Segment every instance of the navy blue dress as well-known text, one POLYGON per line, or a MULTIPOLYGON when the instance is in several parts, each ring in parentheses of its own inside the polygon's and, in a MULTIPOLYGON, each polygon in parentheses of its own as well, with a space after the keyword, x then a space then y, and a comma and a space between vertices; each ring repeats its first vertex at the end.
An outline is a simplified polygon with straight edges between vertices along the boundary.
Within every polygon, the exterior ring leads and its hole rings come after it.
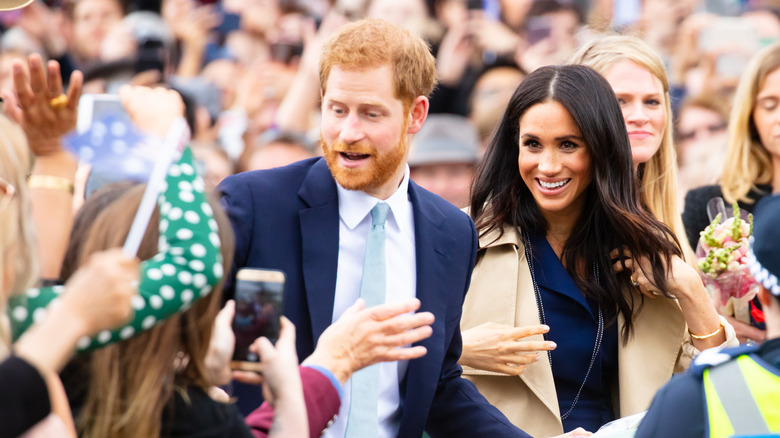
POLYGON ((617 381, 618 361, 618 331, 615 323, 605 327, 600 347, 592 368, 578 397, 578 393, 588 372, 598 331, 598 306, 596 302, 586 298, 569 275, 544 236, 530 236, 534 274, 540 292, 546 323, 550 328, 547 339, 556 343, 557 347, 551 354, 552 369, 561 415, 569 411, 576 397, 577 401, 567 418, 562 420, 564 432, 579 427, 594 432, 604 424, 615 419, 611 395, 617 381))

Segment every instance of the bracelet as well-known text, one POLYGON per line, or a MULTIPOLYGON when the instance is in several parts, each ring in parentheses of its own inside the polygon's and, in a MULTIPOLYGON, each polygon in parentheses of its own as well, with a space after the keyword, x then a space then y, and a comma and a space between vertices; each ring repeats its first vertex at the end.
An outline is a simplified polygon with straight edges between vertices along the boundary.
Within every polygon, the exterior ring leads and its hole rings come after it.
POLYGON ((700 340, 707 339, 716 335, 725 327, 724 324, 723 320, 721 319, 719 327, 717 330, 709 334, 705 335, 696 335, 692 333, 689 328, 688 331, 689 335, 694 339, 700 340))
POLYGON ((40 188, 58 190, 66 191, 70 194, 74 194, 74 186, 72 182, 66 178, 50 175, 43 175, 33 174, 28 177, 28 186, 31 188, 40 188))

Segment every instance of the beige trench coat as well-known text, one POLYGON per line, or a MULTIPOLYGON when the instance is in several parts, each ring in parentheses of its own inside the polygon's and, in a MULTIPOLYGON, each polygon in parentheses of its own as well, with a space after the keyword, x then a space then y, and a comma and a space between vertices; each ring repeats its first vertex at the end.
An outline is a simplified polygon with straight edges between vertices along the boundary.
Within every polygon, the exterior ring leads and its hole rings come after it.
MULTIPOLYGON (((681 309, 675 300, 660 298, 645 300, 640 312, 635 318, 633 335, 625 346, 620 339, 618 355, 619 370, 617 392, 613 397, 617 418, 646 410, 657 390, 671 378, 672 374, 686 368, 694 351, 690 343, 681 309), (689 348, 681 348, 686 341, 689 348)), ((480 239, 480 251, 469 290, 466 296, 460 329, 466 330, 487 322, 493 322, 517 327, 540 323, 530 272, 526 259, 521 236, 514 230, 508 229, 500 239, 494 242, 497 231, 480 239)), ((518 377, 464 367, 464 376, 474 383, 487 400, 503 412, 512 423, 536 437, 554 436, 563 433, 555 386, 547 353, 543 351, 539 361, 527 366, 524 372, 518 377)), ((536 335, 528 340, 542 340, 542 335, 536 335)), ((625 320, 621 317, 618 322, 621 329, 625 320)))

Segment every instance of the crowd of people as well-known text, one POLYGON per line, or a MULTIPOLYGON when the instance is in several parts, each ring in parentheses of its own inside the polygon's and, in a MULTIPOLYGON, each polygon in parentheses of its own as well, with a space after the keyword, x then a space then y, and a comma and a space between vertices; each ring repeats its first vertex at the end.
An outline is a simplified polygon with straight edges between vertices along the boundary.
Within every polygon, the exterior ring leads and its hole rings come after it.
POLYGON ((771 1, 633 0, 12 0, 1 2, 0 79, 3 114, 0 118, 0 288, 0 436, 170 437, 177 436, 383 437, 456 436, 588 436, 611 421, 646 412, 636 436, 725 436, 780 433, 780 271, 777 226, 780 202, 780 10, 771 1), (755 298, 720 305, 701 278, 699 234, 713 221, 713 198, 753 214, 751 246, 743 260, 758 285, 755 298), (232 362, 238 273, 243 267, 280 270, 285 279, 278 339, 259 338, 248 347, 260 362, 255 371, 237 370, 232 362), (120 113, 101 114, 97 102, 116 103, 120 113), (730 401, 737 396, 754 400, 752 411, 730 401), (140 154, 146 171, 127 171, 140 154))

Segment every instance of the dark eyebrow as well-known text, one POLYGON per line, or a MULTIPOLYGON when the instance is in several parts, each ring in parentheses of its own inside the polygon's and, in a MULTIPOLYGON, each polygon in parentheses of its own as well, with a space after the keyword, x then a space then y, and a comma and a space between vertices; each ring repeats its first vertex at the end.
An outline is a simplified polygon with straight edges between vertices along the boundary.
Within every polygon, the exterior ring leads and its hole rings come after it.
MULTIPOLYGON (((566 136, 555 137, 554 140, 556 141, 571 140, 575 140, 579 141, 584 142, 584 139, 582 137, 573 135, 568 135, 566 136)), ((539 140, 539 137, 533 134, 523 134, 520 138, 525 138, 539 140)))

